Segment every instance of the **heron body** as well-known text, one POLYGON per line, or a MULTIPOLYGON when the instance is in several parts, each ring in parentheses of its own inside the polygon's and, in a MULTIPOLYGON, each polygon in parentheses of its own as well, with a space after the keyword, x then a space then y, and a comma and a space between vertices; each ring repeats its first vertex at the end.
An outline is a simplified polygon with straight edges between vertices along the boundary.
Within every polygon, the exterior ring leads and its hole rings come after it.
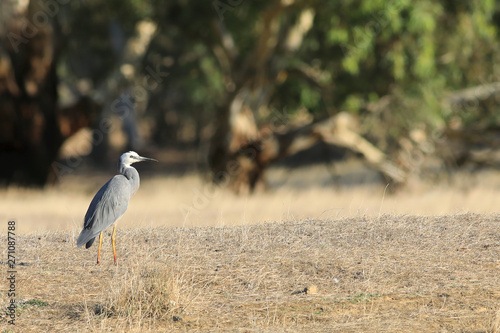
MULTIPOLYGON (((94 242, 96 237, 99 235, 99 245, 97 262, 99 265, 100 259, 100 253, 102 241, 102 232, 117 221, 126 211, 130 199, 137 191, 140 185, 140 179, 139 174, 135 168, 130 165, 134 163, 149 160, 156 161, 156 160, 140 156, 136 153, 132 151, 123 154, 120 158, 118 168, 119 174, 110 179, 96 194, 90 204, 84 219, 83 229, 80 234, 77 240, 77 246, 80 247, 85 244, 88 249, 94 242)), ((115 265, 116 263, 115 236, 116 228, 115 224, 112 235, 112 242, 115 265)))

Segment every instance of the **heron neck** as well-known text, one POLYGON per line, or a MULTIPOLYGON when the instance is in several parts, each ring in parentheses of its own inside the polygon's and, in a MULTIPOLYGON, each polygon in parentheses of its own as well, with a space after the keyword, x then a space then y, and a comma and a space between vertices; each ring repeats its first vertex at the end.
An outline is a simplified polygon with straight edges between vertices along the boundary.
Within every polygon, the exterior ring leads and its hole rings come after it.
POLYGON ((135 193, 138 189, 140 185, 140 179, 139 174, 136 169, 131 166, 122 166, 120 169, 120 173, 126 177, 129 181, 131 188, 131 194, 130 196, 134 195, 135 193))

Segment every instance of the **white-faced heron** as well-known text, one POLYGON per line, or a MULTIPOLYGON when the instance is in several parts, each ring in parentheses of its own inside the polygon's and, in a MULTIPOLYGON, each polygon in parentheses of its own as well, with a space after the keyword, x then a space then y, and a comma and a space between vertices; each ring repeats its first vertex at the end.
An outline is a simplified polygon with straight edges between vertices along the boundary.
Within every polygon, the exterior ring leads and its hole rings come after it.
MULTIPOLYGON (((130 151, 123 154, 120 158, 118 168, 120 174, 116 175, 105 184, 97 193, 92 200, 85 216, 83 228, 77 240, 77 246, 81 247, 84 243, 88 249, 94 242, 98 234, 99 236, 99 245, 97 259, 97 264, 100 264, 100 256, 102 241, 102 232, 114 223, 125 213, 130 199, 138 189, 140 185, 139 173, 130 165, 134 163, 144 161, 156 161, 158 160, 139 156, 135 151, 130 151)), ((115 246, 115 239, 116 225, 115 223, 111 237, 115 266, 117 261, 115 246)))

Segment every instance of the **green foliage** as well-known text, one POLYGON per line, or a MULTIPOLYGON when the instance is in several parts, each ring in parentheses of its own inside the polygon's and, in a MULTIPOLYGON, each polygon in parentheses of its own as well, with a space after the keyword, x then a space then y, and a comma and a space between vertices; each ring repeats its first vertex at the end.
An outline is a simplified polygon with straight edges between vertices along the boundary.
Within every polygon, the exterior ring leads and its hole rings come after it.
POLYGON ((44 307, 48 305, 48 303, 47 302, 35 299, 31 299, 31 300, 26 301, 18 304, 18 308, 23 309, 31 307, 44 307))
POLYGON ((20 302, 16 304, 16 312, 20 315, 26 311, 33 308, 40 307, 44 307, 48 305, 48 303, 47 302, 35 299, 31 299, 31 300, 20 302))
POLYGON ((313 109, 317 107, 319 104, 320 99, 320 95, 317 90, 313 89, 307 86, 302 89, 300 93, 300 97, 301 105, 309 109, 313 109))
MULTIPOLYGON (((491 82, 499 81, 494 73, 498 73, 497 50, 499 46, 497 28, 499 23, 494 21, 499 9, 494 1, 475 2, 417 1, 396 0, 388 1, 359 0, 339 3, 319 4, 314 28, 308 37, 320 39, 322 34, 326 35, 324 48, 320 50, 303 50, 310 58, 313 53, 322 60, 323 69, 334 73, 333 80, 334 91, 332 101, 336 108, 364 115, 364 128, 371 138, 387 148, 396 143, 398 138, 415 128, 423 126, 429 131, 442 128, 452 119, 458 118, 466 126, 478 121, 480 115, 485 116, 484 104, 468 110, 452 110, 444 107, 442 101, 450 91, 491 82), (363 110, 366 104, 387 95, 393 96, 390 108, 374 114, 363 110)), ((486 114, 489 119, 496 119, 491 112, 486 114)))
MULTIPOLYGON (((465 110, 453 110, 443 107, 442 99, 451 91, 495 81, 499 72, 498 47, 499 5, 494 1, 369 0, 323 1, 298 1, 282 10, 280 19, 276 21, 279 40, 262 74, 253 83, 253 87, 271 81, 272 87, 269 109, 284 110, 290 114, 303 107, 318 118, 343 110, 362 116, 363 127, 372 140, 389 149, 395 145, 398 139, 416 127, 423 127, 430 131, 442 128, 450 121, 458 119, 465 127, 486 116, 494 122, 498 118, 494 112, 484 112, 484 104, 465 110), (315 21, 296 51, 288 52, 282 46, 287 33, 296 22, 302 11, 313 8, 315 21), (390 105, 379 112, 367 112, 367 103, 375 103, 385 96, 392 96, 390 105), (296 69, 305 64, 318 73, 314 80, 298 73, 296 69), (277 73, 286 73, 276 81, 277 73)), ((111 49, 108 31, 110 21, 116 20, 128 37, 138 19, 150 18, 159 24, 159 29, 148 50, 144 66, 166 66, 170 76, 155 94, 167 100, 168 107, 150 107, 150 113, 176 112, 186 121, 196 118, 202 123, 215 119, 218 110, 234 88, 228 79, 226 66, 217 55, 224 47, 216 28, 219 23, 232 39, 238 52, 228 67, 231 73, 237 72, 254 53, 262 33, 266 11, 281 1, 259 2, 244 1, 234 6, 227 2, 221 17, 211 1, 177 0, 166 2, 158 0, 97 1, 72 2, 71 38, 67 48, 67 58, 78 64, 67 75, 84 76, 88 74, 96 80, 102 79, 119 57, 111 49)))

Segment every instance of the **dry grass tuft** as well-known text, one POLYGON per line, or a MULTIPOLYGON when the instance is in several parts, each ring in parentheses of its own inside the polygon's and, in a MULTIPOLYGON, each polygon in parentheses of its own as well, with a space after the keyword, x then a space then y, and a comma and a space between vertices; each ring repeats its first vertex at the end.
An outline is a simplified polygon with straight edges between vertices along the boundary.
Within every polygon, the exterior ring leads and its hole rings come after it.
POLYGON ((110 317, 115 316, 121 317, 135 322, 145 320, 157 321, 173 316, 173 314, 182 310, 179 305, 180 295, 179 278, 175 274, 171 268, 160 266, 138 266, 128 267, 123 275, 112 281, 111 289, 107 299, 101 304, 96 305, 96 314, 110 317))
POLYGON ((499 309, 496 313, 495 317, 492 324, 492 330, 491 328, 492 333, 500 333, 500 311, 499 309))

